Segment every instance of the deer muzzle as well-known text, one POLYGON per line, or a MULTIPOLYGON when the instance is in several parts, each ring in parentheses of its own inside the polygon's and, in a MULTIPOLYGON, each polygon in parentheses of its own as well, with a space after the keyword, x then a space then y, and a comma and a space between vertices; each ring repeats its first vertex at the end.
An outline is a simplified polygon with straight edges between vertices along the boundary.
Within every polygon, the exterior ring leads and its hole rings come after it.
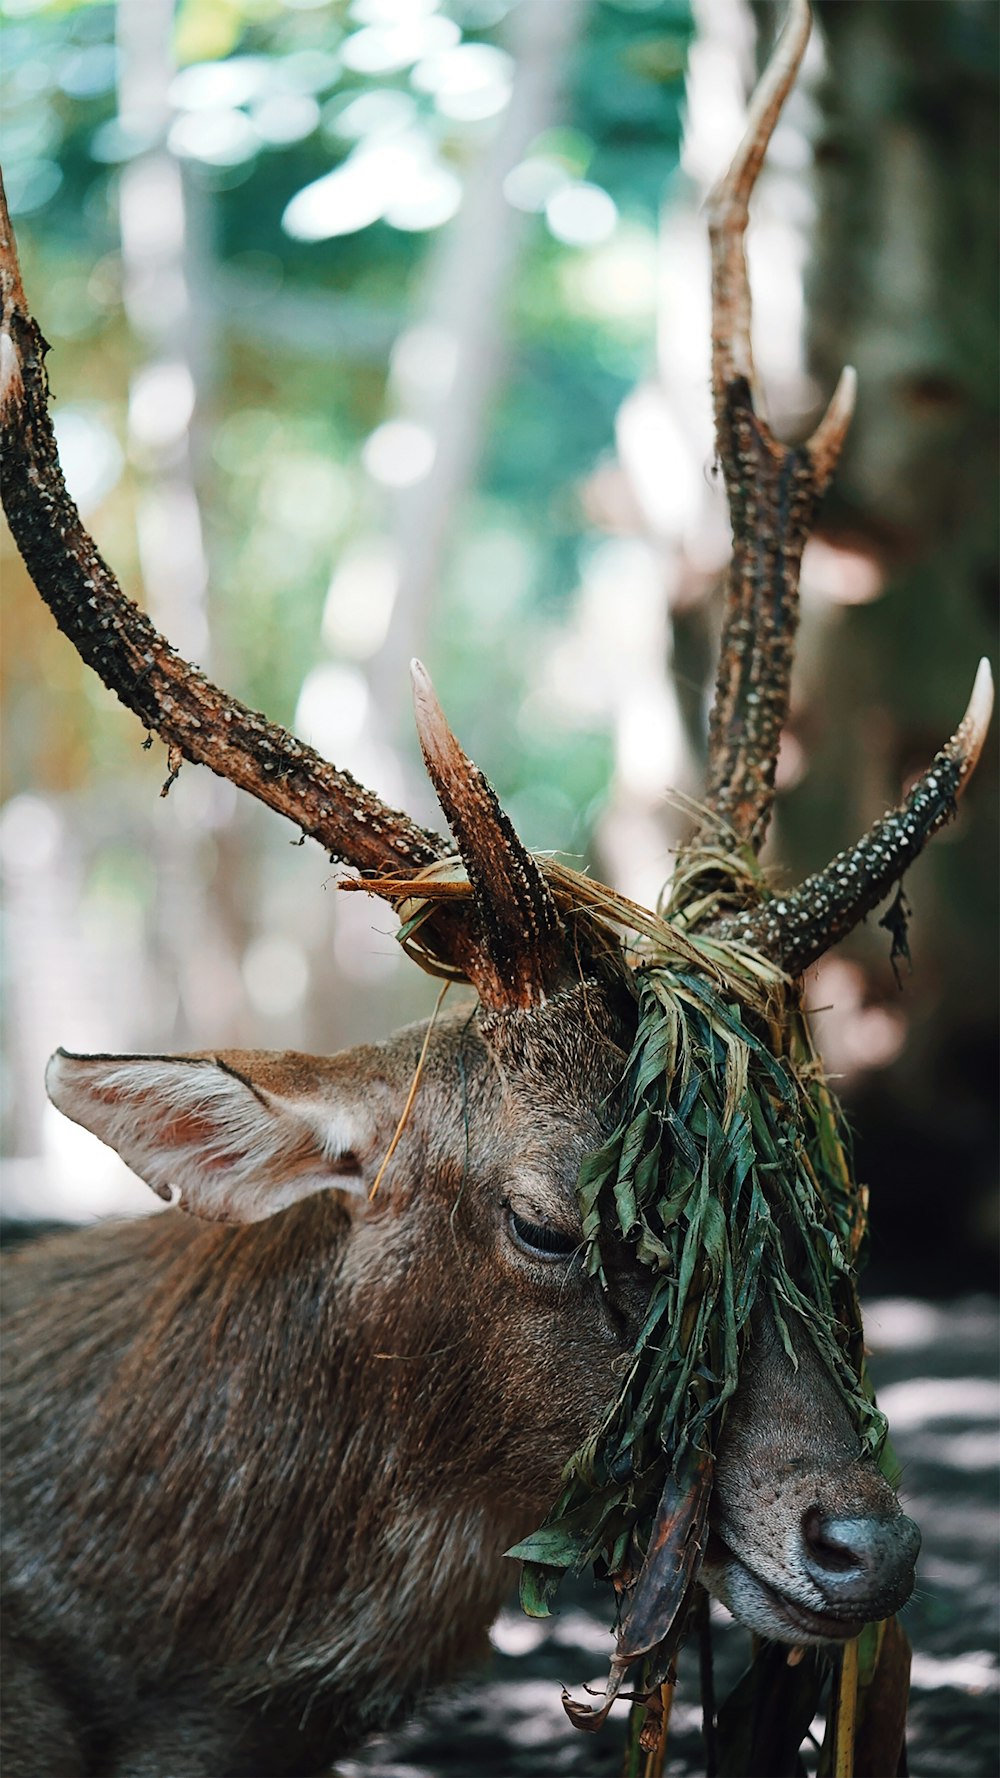
POLYGON ((701 1572, 702 1583, 746 1626, 776 1641, 799 1645, 844 1641, 858 1634, 865 1623, 884 1619, 903 1607, 912 1591, 921 1535, 915 1523, 900 1510, 888 1486, 870 1472, 866 1478, 886 1499, 866 1512, 826 1511, 815 1501, 798 1515, 784 1514, 784 1531, 767 1512, 749 1537, 745 1528, 723 1521, 712 1533, 701 1572))

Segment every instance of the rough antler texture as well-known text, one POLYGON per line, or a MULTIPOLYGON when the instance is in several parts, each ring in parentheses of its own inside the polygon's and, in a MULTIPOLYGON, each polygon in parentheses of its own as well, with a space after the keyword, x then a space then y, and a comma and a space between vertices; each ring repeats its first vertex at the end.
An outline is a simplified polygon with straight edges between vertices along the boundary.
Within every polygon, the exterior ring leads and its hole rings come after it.
POLYGON ((411 664, 417 727, 427 771, 460 850, 473 890, 483 936, 482 956, 475 982, 481 998, 490 1008, 525 1007, 541 1002, 561 971, 567 948, 556 905, 536 860, 522 844, 486 778, 463 751, 448 724, 425 669, 418 660, 411 664))
MULTIPOLYGON (((398 905, 413 879, 448 855, 448 843, 383 803, 300 741, 225 694, 178 655, 122 590, 99 554, 64 486, 49 416, 44 340, 27 307, 0 183, 0 416, 5 457, 4 500, 10 526, 40 593, 82 656, 169 749, 172 776, 182 758, 202 762, 290 819, 335 857, 376 880, 371 887, 398 905)), ((845 369, 826 414, 805 445, 781 446, 755 410, 745 237, 751 193, 779 113, 803 57, 811 22, 807 0, 792 0, 785 29, 752 103, 746 137, 709 203, 713 275, 713 389, 719 450, 733 518, 733 553, 710 738, 705 832, 730 849, 763 841, 773 800, 776 754, 787 711, 801 555, 813 514, 836 464, 853 408, 855 373, 845 369)), ((490 787, 452 736, 424 671, 415 672, 417 718, 425 759, 463 859, 476 904, 438 906, 427 912, 420 943, 471 979, 490 1010, 519 1010, 542 1002, 564 972, 571 948, 544 873, 520 842, 490 787)), ((794 894, 732 915, 718 929, 767 953, 794 975, 853 927, 888 891, 950 812, 977 759, 992 703, 989 673, 984 662, 966 720, 901 807, 794 894)))
POLYGON ((771 901, 736 916, 723 927, 726 936, 745 941, 774 958, 790 975, 800 974, 859 923, 887 895, 935 832, 954 815, 958 798, 978 761, 992 713, 993 691, 989 662, 980 663, 967 711, 959 727, 897 809, 886 815, 853 847, 838 854, 830 864, 806 880, 794 894, 771 901))
POLYGON ((749 841, 756 852, 764 839, 773 802, 775 765, 782 727, 787 716, 801 557, 816 508, 831 477, 853 409, 855 373, 846 369, 823 420, 805 445, 782 446, 756 411, 751 336, 751 303, 744 249, 749 200, 779 114, 802 59, 811 29, 806 0, 794 0, 780 41, 753 99, 746 134, 731 167, 710 196, 708 210, 712 260, 713 347, 712 376, 718 452, 730 505, 733 545, 715 698, 711 717, 706 805, 726 826, 731 845, 749 841))
POLYGON ((345 772, 336 770, 305 744, 226 694, 182 658, 124 592, 90 537, 65 486, 48 409, 48 386, 44 363, 47 346, 25 300, 10 222, 0 183, 0 417, 3 457, 3 502, 10 529, 37 588, 60 627, 103 681, 175 755, 205 765, 289 818, 335 858, 365 871, 426 867, 448 850, 444 841, 383 804, 345 772))
MULTIPOLYGON (((169 750, 172 779, 182 759, 202 763, 293 821, 302 832, 318 840, 331 857, 381 879, 404 880, 447 856, 449 844, 382 802, 295 737, 222 691, 177 653, 122 589, 86 530, 65 486, 48 409, 46 344, 25 300, 12 230, 0 181, 0 412, 4 465, 3 500, 11 530, 39 592, 83 659, 169 750)), ((467 974, 492 1009, 521 1007, 539 1001, 556 974, 564 946, 562 927, 540 869, 518 839, 484 776, 466 759, 445 720, 423 669, 416 679, 417 715, 425 756, 475 889, 476 923, 463 908, 432 912, 424 935, 429 947, 467 974)))
MULTIPOLYGON (((802 60, 812 24, 808 0, 792 0, 783 32, 752 100, 747 130, 730 168, 708 200, 712 255, 713 389, 718 451, 726 482, 733 529, 733 547, 716 690, 710 722, 707 801, 714 841, 732 850, 744 842, 759 851, 773 804, 776 757, 787 710, 798 605, 799 568, 812 517, 833 473, 853 413, 856 373, 845 368, 823 419, 804 445, 782 447, 755 411, 750 302, 744 246, 749 200, 778 117, 802 60)), ((993 704, 989 665, 982 661, 966 718, 900 807, 791 895, 753 906, 719 923, 720 935, 746 941, 796 976, 855 926, 886 896, 929 839, 950 816, 979 756, 993 704)))

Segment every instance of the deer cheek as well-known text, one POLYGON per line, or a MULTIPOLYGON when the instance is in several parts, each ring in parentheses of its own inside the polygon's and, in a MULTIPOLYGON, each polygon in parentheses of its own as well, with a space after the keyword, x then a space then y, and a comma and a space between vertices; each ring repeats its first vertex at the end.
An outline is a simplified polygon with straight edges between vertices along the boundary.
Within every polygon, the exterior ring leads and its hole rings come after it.
POLYGON ((620 1354, 594 1304, 585 1303, 579 1326, 568 1331, 564 1318, 558 1327, 540 1322, 533 1346, 537 1356, 537 1367, 526 1390, 514 1387, 508 1409, 524 1449, 524 1459, 550 1494, 557 1488, 565 1464, 589 1435, 621 1386, 613 1367, 620 1354))

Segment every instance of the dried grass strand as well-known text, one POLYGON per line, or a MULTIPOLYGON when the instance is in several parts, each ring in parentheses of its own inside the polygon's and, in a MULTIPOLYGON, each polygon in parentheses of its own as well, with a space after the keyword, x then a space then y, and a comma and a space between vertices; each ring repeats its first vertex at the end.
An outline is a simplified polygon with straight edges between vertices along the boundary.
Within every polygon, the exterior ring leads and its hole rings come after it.
POLYGON ((450 985, 450 981, 445 981, 440 990, 428 1024, 405 1104, 391 1141, 371 1188, 368 1201, 373 1201, 408 1121, 418 1088, 431 1036, 443 1001, 450 985))

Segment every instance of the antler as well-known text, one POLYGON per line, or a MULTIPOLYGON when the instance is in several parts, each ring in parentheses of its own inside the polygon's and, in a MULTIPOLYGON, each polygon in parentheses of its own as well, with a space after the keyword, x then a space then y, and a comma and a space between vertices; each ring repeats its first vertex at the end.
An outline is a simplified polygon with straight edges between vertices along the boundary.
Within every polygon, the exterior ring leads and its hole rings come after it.
POLYGON ((337 859, 370 871, 425 867, 444 854, 445 842, 390 808, 289 733, 236 701, 184 661, 131 600, 99 553, 66 489, 48 409, 47 345, 27 306, 3 188, 0 180, 0 418, 4 461, 3 502, 10 529, 39 593, 84 660, 147 728, 162 737, 178 766, 181 758, 204 764, 286 816, 337 859))
POLYGON ((449 726, 425 669, 416 659, 411 664, 417 727, 427 771, 465 862, 482 923, 485 943, 495 980, 489 981, 483 971, 477 984, 483 1002, 501 1010, 504 1006, 526 1007, 541 1000, 560 971, 565 951, 565 934, 553 898, 536 860, 522 845, 487 779, 464 753, 449 726))
POLYGON ((799 975, 853 928, 888 894, 934 833, 955 815, 957 801, 978 761, 989 726, 993 702, 993 684, 989 663, 984 657, 979 665, 968 708, 960 725, 899 807, 878 821, 855 846, 838 854, 828 866, 808 878, 794 894, 767 902, 733 917, 719 929, 725 936, 744 940, 774 958, 789 975, 799 975))
MULTIPOLYGON (((47 345, 27 306, 3 185, 0 177, 0 429, 4 459, 3 502, 12 533, 38 590, 60 627, 108 687, 167 745, 172 780, 183 759, 203 764, 290 819, 337 860, 380 878, 408 879, 447 855, 448 843, 379 799, 288 732, 228 695, 182 658, 129 598, 96 548, 65 486, 48 408, 47 345)), ((482 774, 461 754, 424 673, 417 687, 418 722, 427 761, 473 885, 475 916, 460 909, 432 913, 426 938, 473 982, 490 1008, 525 1007, 541 999, 559 971, 563 933, 549 891, 482 774)))
MULTIPOLYGON (((713 392, 719 453, 726 481, 733 528, 733 548, 715 700, 710 723, 707 806, 726 824, 713 838, 731 849, 746 841, 759 850, 773 803, 776 752, 787 713, 801 555, 814 511, 832 476, 852 414, 856 387, 855 372, 845 368, 823 419, 804 446, 781 446, 754 410, 751 305, 743 245, 750 196, 780 111, 801 63, 812 25, 808 0, 791 0, 785 26, 752 101, 747 131, 732 165, 708 201, 713 275, 713 392)), ((808 879, 795 894, 765 902, 719 922, 719 934, 746 941, 773 958, 791 975, 799 974, 864 918, 885 897, 932 835, 951 817, 981 752, 992 709, 993 690, 989 664, 982 660, 964 721, 899 807, 882 818, 859 843, 808 879)))
POLYGON ((751 302, 744 247, 749 201, 782 105, 795 78, 809 38, 811 17, 807 0, 792 0, 785 27, 752 101, 746 133, 731 166, 708 199, 713 311, 712 382, 718 452, 729 499, 733 538, 719 666, 709 734, 707 808, 724 823, 722 843, 734 847, 748 841, 757 852, 765 836, 773 802, 775 765, 781 732, 787 716, 802 553, 816 508, 831 478, 853 410, 856 379, 852 369, 845 369, 824 417, 805 445, 782 446, 756 411, 751 336, 751 302))

